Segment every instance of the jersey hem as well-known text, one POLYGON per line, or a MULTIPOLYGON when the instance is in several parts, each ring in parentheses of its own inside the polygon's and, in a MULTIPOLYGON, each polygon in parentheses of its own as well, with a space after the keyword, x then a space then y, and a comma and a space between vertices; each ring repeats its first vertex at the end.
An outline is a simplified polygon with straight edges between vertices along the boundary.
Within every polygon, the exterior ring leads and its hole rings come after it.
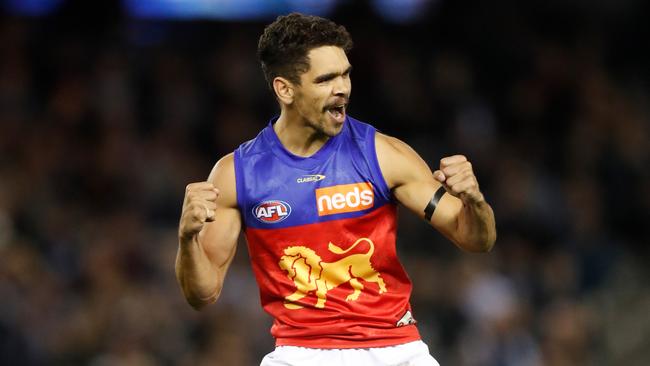
POLYGON ((375 348, 395 346, 421 340, 419 333, 416 329, 414 334, 394 339, 362 340, 345 340, 329 338, 312 338, 308 339, 304 338, 277 338, 275 345, 276 347, 285 346, 292 346, 319 349, 356 349, 375 348))

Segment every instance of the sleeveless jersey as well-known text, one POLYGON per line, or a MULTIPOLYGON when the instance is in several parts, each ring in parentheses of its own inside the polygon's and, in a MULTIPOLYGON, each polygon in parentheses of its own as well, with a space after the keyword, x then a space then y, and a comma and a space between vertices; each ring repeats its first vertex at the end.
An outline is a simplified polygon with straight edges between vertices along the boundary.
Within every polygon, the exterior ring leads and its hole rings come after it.
POLYGON ((234 153, 237 200, 241 212, 253 270, 259 287, 262 307, 275 319, 271 331, 277 346, 287 345, 317 348, 358 348, 381 347, 405 343, 421 339, 412 319, 409 301, 412 285, 398 259, 395 246, 396 226, 396 206, 380 170, 375 151, 375 128, 348 116, 341 132, 327 141, 315 154, 309 157, 296 156, 284 148, 273 128, 274 120, 253 139, 241 145, 234 153))

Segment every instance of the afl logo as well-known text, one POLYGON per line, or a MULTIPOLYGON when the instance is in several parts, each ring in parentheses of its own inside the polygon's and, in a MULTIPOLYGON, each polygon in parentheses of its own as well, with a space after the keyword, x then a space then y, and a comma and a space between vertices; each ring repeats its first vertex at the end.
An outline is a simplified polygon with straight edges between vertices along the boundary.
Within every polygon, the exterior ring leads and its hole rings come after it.
POLYGON ((258 204, 253 208, 252 212, 255 218, 264 223, 276 223, 280 222, 284 220, 290 215, 291 211, 291 206, 287 203, 283 201, 279 200, 268 200, 262 202, 258 204))

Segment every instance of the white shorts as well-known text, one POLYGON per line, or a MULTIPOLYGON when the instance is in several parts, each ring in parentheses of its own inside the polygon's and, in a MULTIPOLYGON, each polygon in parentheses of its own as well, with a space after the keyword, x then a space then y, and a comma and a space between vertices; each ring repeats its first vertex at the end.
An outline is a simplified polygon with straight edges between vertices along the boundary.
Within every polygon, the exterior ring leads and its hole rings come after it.
POLYGON ((280 346, 264 357, 260 366, 380 366, 439 366, 438 362, 431 356, 427 345, 421 341, 415 341, 409 343, 393 346, 375 348, 351 349, 322 349, 291 346, 280 346))

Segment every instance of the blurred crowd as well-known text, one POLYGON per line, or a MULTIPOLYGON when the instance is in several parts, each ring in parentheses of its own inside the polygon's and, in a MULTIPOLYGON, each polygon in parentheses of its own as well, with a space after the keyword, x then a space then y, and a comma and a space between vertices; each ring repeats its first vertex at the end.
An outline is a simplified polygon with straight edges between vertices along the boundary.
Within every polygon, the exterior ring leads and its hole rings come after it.
MULTIPOLYGON (((648 280, 650 189, 650 73, 648 56, 636 52, 650 35, 641 16, 650 10, 642 1, 607 1, 587 7, 587 2, 514 2, 434 2, 427 16, 412 25, 383 24, 358 5, 346 4, 331 17, 349 28, 356 45, 349 57, 354 67, 350 114, 410 143, 434 169, 441 157, 462 152, 472 161, 481 187, 496 213, 498 240, 491 254, 465 254, 403 209, 397 248, 414 285, 412 303, 420 331, 440 365, 503 366, 647 365, 650 361, 650 294, 648 280)), ((68 23, 76 17, 23 18, 1 15, 0 28, 0 365, 255 365, 273 348, 268 315, 262 313, 243 238, 219 303, 197 313, 185 303, 174 275, 178 220, 186 183, 205 179, 215 161, 258 133, 278 111, 255 57, 257 41, 265 23, 183 22, 146 22, 124 18, 68 23)))

